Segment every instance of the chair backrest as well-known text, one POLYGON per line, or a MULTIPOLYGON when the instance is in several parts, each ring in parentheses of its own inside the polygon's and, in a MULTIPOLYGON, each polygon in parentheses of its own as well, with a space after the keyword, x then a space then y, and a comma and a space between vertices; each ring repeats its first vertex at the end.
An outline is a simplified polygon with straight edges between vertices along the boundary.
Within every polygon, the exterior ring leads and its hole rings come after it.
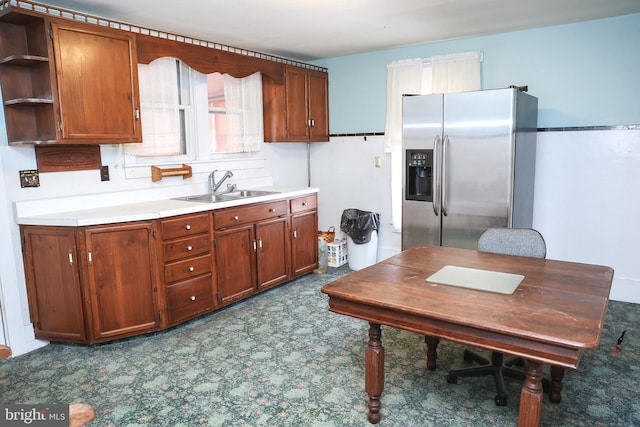
POLYGON ((477 247, 479 251, 540 258, 546 258, 546 246, 543 236, 537 231, 532 229, 516 228, 489 228, 480 236, 477 247))

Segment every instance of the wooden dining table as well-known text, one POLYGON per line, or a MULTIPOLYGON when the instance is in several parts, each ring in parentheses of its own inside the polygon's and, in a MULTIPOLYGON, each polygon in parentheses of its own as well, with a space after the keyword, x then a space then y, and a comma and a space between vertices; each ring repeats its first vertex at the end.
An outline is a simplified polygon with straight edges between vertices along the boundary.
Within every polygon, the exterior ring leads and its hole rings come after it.
POLYGON ((365 350, 365 388, 368 395, 368 421, 375 424, 380 420, 381 397, 384 385, 384 349, 381 338, 381 324, 426 335, 427 370, 436 370, 437 347, 439 340, 443 339, 523 358, 527 360, 526 377, 521 392, 518 426, 539 426, 542 403, 542 365, 551 365, 550 401, 558 403, 561 399, 562 381, 566 368, 577 369, 583 352, 598 347, 614 273, 610 267, 554 260, 497 254, 465 249, 435 246, 417 246, 364 269, 351 273, 323 286, 321 291, 328 295, 329 311, 369 321, 369 340, 365 350), (524 276, 512 293, 501 293, 450 284, 436 283, 426 280, 447 266, 491 273, 524 276))

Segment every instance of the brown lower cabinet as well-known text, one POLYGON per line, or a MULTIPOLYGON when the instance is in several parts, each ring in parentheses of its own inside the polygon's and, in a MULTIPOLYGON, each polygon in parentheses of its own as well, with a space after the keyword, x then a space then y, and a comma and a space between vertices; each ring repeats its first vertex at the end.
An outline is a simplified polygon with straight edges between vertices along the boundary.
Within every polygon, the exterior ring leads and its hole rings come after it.
POLYGON ((317 265, 317 199, 315 195, 266 202, 154 220, 80 227, 20 225, 24 265, 30 313, 37 339, 92 344, 164 329, 237 301, 313 270, 317 265))
POLYGON ((318 228, 317 207, 317 195, 312 195, 295 198, 290 200, 291 224, 291 232, 292 258, 291 262, 292 268, 292 276, 297 277, 312 271, 317 267, 318 254, 317 233, 318 228))
POLYGON ((214 211, 214 240, 216 251, 216 267, 218 278, 218 300, 221 305, 229 304, 259 291, 287 281, 291 278, 290 268, 289 219, 288 200, 277 201, 224 209, 214 211))
POLYGON ((175 325, 212 310, 215 306, 214 301, 214 281, 213 256, 211 240, 211 215, 207 212, 174 217, 160 220, 160 232, 159 245, 162 258, 161 266, 163 286, 166 306, 165 326, 175 325))
POLYGON ((37 338, 58 341, 94 343, 156 330, 160 328, 160 317, 155 258, 154 224, 151 220, 138 222, 87 227, 21 226, 25 272, 31 316, 37 338))
POLYGON ((31 320, 34 326, 36 338, 74 342, 89 342, 85 324, 85 306, 80 283, 80 270, 75 228, 69 227, 21 226, 24 265, 31 320))

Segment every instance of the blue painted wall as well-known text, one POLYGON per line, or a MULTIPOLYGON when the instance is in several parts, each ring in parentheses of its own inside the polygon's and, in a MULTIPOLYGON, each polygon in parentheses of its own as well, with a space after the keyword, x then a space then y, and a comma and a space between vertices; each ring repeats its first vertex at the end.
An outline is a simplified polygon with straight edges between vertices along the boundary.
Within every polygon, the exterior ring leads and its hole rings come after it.
POLYGON ((621 17, 522 31, 442 42, 326 59, 313 62, 329 69, 330 133, 384 132, 386 101, 386 64, 395 60, 475 50, 485 53, 482 68, 482 89, 498 88, 513 85, 529 85, 529 93, 539 98, 539 127, 591 126, 640 124, 640 13, 621 17))

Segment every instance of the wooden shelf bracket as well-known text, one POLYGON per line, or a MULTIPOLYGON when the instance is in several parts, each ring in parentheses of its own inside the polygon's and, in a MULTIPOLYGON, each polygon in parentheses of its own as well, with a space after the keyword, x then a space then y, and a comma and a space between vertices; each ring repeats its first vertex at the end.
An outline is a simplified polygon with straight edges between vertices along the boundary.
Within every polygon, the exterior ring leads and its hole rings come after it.
POLYGON ((191 166, 182 163, 182 166, 177 168, 168 168, 162 169, 156 166, 151 166, 152 178, 152 182, 160 181, 163 177, 174 176, 182 176, 183 179, 192 178, 192 170, 191 166))

